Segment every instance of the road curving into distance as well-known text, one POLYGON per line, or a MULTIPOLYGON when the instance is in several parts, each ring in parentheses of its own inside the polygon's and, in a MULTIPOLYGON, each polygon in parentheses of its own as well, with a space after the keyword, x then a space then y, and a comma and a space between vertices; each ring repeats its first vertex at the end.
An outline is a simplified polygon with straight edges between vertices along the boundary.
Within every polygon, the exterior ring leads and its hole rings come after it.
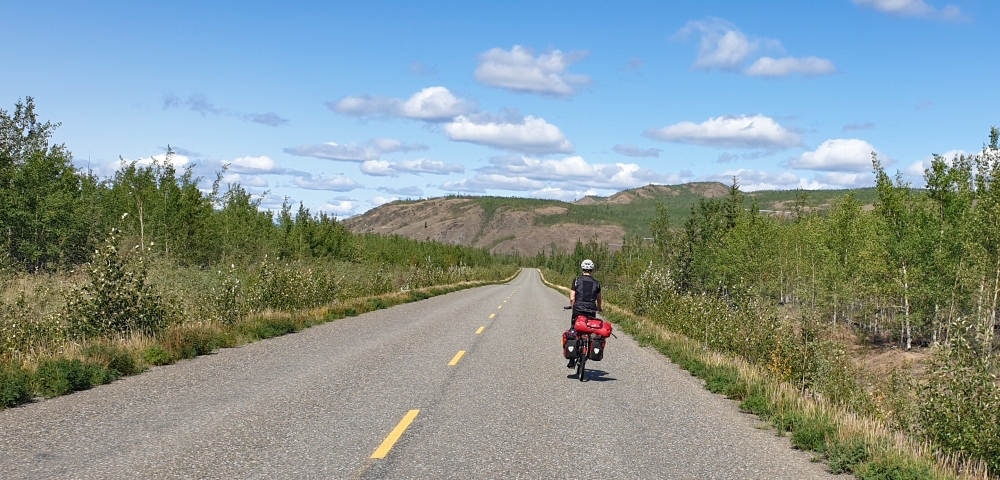
POLYGON ((299 332, 167 366, 89 390, 0 412, 0 476, 7 479, 265 478, 386 479, 729 478, 792 479, 835 478, 806 453, 797 451, 753 417, 739 412, 734 402, 703 390, 700 381, 618 331, 618 339, 609 339, 603 362, 588 362, 590 381, 578 382, 561 357, 560 335, 569 325, 565 296, 542 285, 537 270, 526 269, 510 283, 469 289, 329 323, 299 332))

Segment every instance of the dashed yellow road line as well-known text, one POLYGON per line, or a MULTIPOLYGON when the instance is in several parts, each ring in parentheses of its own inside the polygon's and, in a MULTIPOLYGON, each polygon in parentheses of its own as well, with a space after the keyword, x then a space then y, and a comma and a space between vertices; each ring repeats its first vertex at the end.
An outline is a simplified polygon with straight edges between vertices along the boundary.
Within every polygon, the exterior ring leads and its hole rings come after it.
POLYGON ((455 366, 462 357, 466 352, 467 351, 459 351, 455 356, 449 363, 448 365, 451 366, 455 366))
POLYGON ((496 313, 492 313, 494 314, 491 314, 489 318, 492 319, 496 316, 496 313))
POLYGON ((497 309, 502 309, 502 305, 501 305, 497 307, 499 308, 497 309))
POLYGON ((419 410, 410 410, 397 425, 376 450, 371 457, 373 459, 381 459, 385 457, 415 418, 419 412, 419 410))
POLYGON ((485 327, 486 326, 481 326, 476 332, 477 335, 482 333, 484 331, 485 327))

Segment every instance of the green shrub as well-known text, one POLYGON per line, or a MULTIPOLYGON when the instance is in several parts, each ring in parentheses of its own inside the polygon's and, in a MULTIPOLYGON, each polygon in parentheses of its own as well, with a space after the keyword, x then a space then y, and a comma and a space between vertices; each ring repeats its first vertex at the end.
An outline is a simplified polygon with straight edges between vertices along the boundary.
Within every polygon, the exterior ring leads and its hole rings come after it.
POLYGON ((30 382, 30 376, 20 368, 12 365, 0 364, 0 408, 11 407, 28 402, 31 398, 29 380, 30 382))
POLYGON ((248 334, 255 338, 260 339, 270 338, 287 334, 292 333, 298 330, 297 325, 290 319, 263 319, 258 322, 248 327, 248 334))
POLYGON ((358 315, 358 311, 354 308, 348 308, 344 309, 344 315, 349 317, 353 317, 358 315))
POLYGON ((124 349, 105 343, 96 343, 87 346, 83 350, 84 356, 95 363, 106 365, 110 373, 117 377, 134 375, 142 372, 143 368, 132 353, 124 349))
POLYGON ((120 256, 118 249, 117 229, 113 229, 101 250, 97 251, 87 269, 90 282, 81 289, 71 292, 66 306, 66 315, 78 336, 122 334, 137 332, 151 335, 161 330, 166 324, 166 311, 160 298, 147 282, 147 273, 140 257, 131 265, 120 256))
POLYGON ((858 436, 853 436, 841 438, 834 436, 828 438, 826 446, 825 454, 828 460, 830 471, 835 474, 847 473, 855 471, 860 465, 870 460, 870 456, 866 447, 864 439, 858 436))
POLYGON ((375 298, 370 301, 371 306, 373 310, 376 310, 383 309, 387 308, 386 302, 381 298, 375 298))
POLYGON ((93 363, 86 363, 78 359, 52 358, 44 360, 40 363, 35 375, 36 388, 43 396, 50 398, 66 394, 75 391, 83 390, 112 381, 117 377, 101 366, 93 363))
POLYGON ((212 352, 223 344, 224 340, 223 336, 209 329, 192 327, 180 328, 171 330, 164 338, 164 347, 172 353, 175 358, 182 359, 192 358, 196 356, 208 354, 212 352))
POLYGON ((860 465, 853 473, 858 478, 862 480, 934 480, 936 477, 933 473, 930 466, 925 464, 921 464, 893 457, 883 457, 860 465))
POLYGON ((834 432, 834 426, 828 417, 820 416, 804 414, 794 427, 791 438, 791 442, 794 447, 807 451, 824 452, 826 444, 826 438, 834 432))
POLYGON ((159 366, 169 364, 174 361, 173 355, 162 347, 157 344, 146 349, 142 354, 143 359, 147 364, 159 366))

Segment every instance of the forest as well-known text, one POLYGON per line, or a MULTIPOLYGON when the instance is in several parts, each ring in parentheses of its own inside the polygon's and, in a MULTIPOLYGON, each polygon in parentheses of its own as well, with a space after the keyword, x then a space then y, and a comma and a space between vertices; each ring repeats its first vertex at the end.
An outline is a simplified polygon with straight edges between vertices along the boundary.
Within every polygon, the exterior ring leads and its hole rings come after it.
POLYGON ((749 208, 735 181, 726 197, 700 200, 681 224, 672 224, 666 207, 661 204, 649 239, 633 237, 614 253, 602 245, 578 243, 574 252, 545 252, 534 260, 554 282, 566 285, 577 272, 580 259, 591 256, 598 264, 597 278, 603 282, 605 299, 714 350, 730 354, 759 367, 802 392, 924 442, 935 455, 954 455, 988 467, 989 472, 1000 472, 1000 372, 997 312, 1000 299, 1000 154, 997 128, 993 127, 981 153, 953 158, 936 157, 925 173, 926 188, 918 189, 887 173, 873 153, 872 164, 876 179, 874 204, 867 207, 851 193, 837 199, 828 210, 811 209, 807 197, 800 197, 791 215, 762 214, 754 201, 749 208), (893 351, 925 353, 926 359, 890 368, 869 368, 857 359, 861 352, 893 351))
POLYGON ((190 167, 179 171, 171 165, 169 148, 166 161, 123 162, 113 176, 103 179, 74 167, 69 149, 49 142, 58 124, 39 121, 30 96, 11 111, 0 110, 0 408, 21 404, 36 396, 55 396, 97 385, 158 365, 306 327, 313 324, 510 277, 518 271, 517 258, 491 255, 487 250, 388 236, 351 234, 336 218, 285 202, 279 212, 262 211, 259 200, 237 184, 221 185, 222 171, 211 183, 194 176, 190 167))

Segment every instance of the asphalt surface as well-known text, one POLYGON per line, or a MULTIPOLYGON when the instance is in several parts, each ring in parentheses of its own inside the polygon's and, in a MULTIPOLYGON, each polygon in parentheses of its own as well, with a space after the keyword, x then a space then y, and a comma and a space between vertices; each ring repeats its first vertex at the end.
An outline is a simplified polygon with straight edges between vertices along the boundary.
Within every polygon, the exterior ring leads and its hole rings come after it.
POLYGON ((662 478, 776 479, 836 478, 806 453, 794 450, 754 417, 739 412, 735 403, 703 390, 700 381, 622 333, 609 340, 603 362, 588 362, 588 382, 579 382, 561 357, 560 334, 568 327, 567 298, 543 285, 536 270, 525 270, 511 283, 470 289, 333 322, 299 332, 167 366, 83 392, 0 411, 0 479, 273 478, 394 479, 475 478, 573 479, 662 478), (412 409, 419 412, 382 459, 371 457, 412 409))

